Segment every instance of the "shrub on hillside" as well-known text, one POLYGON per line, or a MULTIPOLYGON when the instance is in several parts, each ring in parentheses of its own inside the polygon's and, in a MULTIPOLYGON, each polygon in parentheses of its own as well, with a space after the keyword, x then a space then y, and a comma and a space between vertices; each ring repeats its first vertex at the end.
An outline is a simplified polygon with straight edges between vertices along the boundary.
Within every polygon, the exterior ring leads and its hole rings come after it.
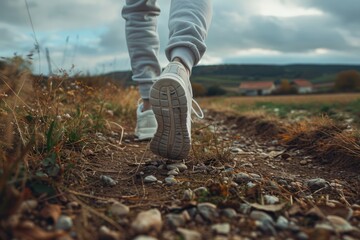
POLYGON ((207 90, 207 96, 217 96, 224 95, 226 94, 226 90, 225 90, 219 86, 217 85, 214 85, 210 86, 207 90))
POLYGON ((344 71, 339 73, 336 78, 335 83, 335 89, 338 91, 344 91, 348 92, 355 91, 360 91, 360 74, 358 71, 354 70, 347 70, 349 71, 344 71))

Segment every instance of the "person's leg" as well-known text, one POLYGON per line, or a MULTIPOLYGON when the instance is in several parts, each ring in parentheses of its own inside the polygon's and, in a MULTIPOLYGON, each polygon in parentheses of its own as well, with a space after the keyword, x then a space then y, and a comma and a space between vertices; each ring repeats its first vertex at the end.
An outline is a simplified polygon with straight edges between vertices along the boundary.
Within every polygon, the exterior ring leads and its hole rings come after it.
POLYGON ((184 0, 180 1, 172 0, 171 2, 169 22, 169 42, 166 51, 166 55, 169 61, 174 61, 175 58, 179 58, 189 70, 198 63, 205 52, 206 48, 205 41, 211 21, 212 13, 212 7, 211 0, 184 0))
POLYGON ((160 75, 161 69, 158 59, 159 43, 159 39, 157 31, 157 18, 160 13, 160 10, 156 3, 156 0, 126 0, 126 4, 123 8, 122 13, 123 18, 126 20, 126 26, 125 28, 127 44, 130 57, 133 75, 132 79, 138 83, 140 93, 143 103, 138 106, 137 113, 137 124, 135 130, 135 135, 141 140, 149 139, 153 137, 156 131, 157 123, 149 101, 149 92, 154 80, 160 75))
POLYGON ((159 37, 157 31, 157 18, 161 12, 155 0, 126 0, 126 4, 123 8, 122 13, 123 18, 126 20, 126 28, 125 28, 127 44, 130 57, 133 75, 132 79, 138 83, 141 97, 145 101, 149 99, 149 92, 154 80, 161 74, 161 68, 158 60, 159 44, 159 37))
POLYGON ((182 159, 188 156, 190 150, 191 138, 191 125, 192 91, 191 84, 189 79, 192 67, 198 63, 206 50, 205 40, 211 19, 211 0, 172 0, 171 5, 169 23, 170 34, 168 47, 166 49, 166 55, 170 62, 161 75, 158 81, 152 86, 150 94, 150 101, 158 124, 158 128, 150 145, 151 152, 164 157, 174 159, 182 159))

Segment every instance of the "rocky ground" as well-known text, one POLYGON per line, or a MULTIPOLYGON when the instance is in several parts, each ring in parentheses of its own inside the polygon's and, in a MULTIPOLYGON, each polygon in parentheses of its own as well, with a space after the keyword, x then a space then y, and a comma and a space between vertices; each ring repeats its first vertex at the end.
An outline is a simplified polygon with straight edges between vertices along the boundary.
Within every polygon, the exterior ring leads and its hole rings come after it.
POLYGON ((194 124, 193 149, 190 157, 178 163, 159 158, 148 151, 149 143, 136 141, 132 135, 132 129, 126 129, 123 140, 119 131, 108 135, 99 133, 93 136, 95 144, 86 145, 78 155, 69 152, 69 157, 82 158, 82 170, 69 188, 59 190, 60 194, 51 199, 29 200, 22 203, 19 214, 13 221, 25 220, 18 232, 17 239, 135 239, 139 240, 164 239, 183 239, 187 240, 206 239, 344 239, 360 239, 360 181, 357 169, 343 169, 333 165, 324 165, 322 160, 306 154, 300 149, 290 149, 285 146, 273 135, 259 137, 234 118, 227 118, 221 115, 207 114, 207 118, 194 124))

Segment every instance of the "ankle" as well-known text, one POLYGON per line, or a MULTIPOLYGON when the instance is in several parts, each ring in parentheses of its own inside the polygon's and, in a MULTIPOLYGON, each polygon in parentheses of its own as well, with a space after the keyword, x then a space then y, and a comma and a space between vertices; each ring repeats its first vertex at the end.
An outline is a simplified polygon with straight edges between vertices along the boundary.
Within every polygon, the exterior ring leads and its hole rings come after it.
POLYGON ((144 112, 148 110, 152 109, 151 104, 149 100, 150 99, 143 99, 143 105, 142 112, 144 112))
POLYGON ((184 62, 182 61, 183 60, 177 57, 176 56, 173 60, 173 62, 178 62, 182 64, 186 70, 189 76, 190 74, 190 69, 188 69, 188 68, 185 63, 184 65, 184 62))

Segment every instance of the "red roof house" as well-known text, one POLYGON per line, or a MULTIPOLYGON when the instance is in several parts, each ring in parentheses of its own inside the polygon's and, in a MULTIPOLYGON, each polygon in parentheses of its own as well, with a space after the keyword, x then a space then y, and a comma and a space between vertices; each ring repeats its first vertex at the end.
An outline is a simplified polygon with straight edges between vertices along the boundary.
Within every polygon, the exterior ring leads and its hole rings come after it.
POLYGON ((313 85, 310 81, 303 79, 296 79, 292 81, 292 85, 294 85, 297 89, 299 94, 300 93, 309 93, 313 92, 313 85))
POLYGON ((239 87, 239 92, 242 94, 251 96, 262 95, 267 95, 271 94, 274 89, 275 91, 275 86, 274 82, 270 81, 261 81, 257 82, 253 81, 255 82, 241 82, 240 86, 239 87))

